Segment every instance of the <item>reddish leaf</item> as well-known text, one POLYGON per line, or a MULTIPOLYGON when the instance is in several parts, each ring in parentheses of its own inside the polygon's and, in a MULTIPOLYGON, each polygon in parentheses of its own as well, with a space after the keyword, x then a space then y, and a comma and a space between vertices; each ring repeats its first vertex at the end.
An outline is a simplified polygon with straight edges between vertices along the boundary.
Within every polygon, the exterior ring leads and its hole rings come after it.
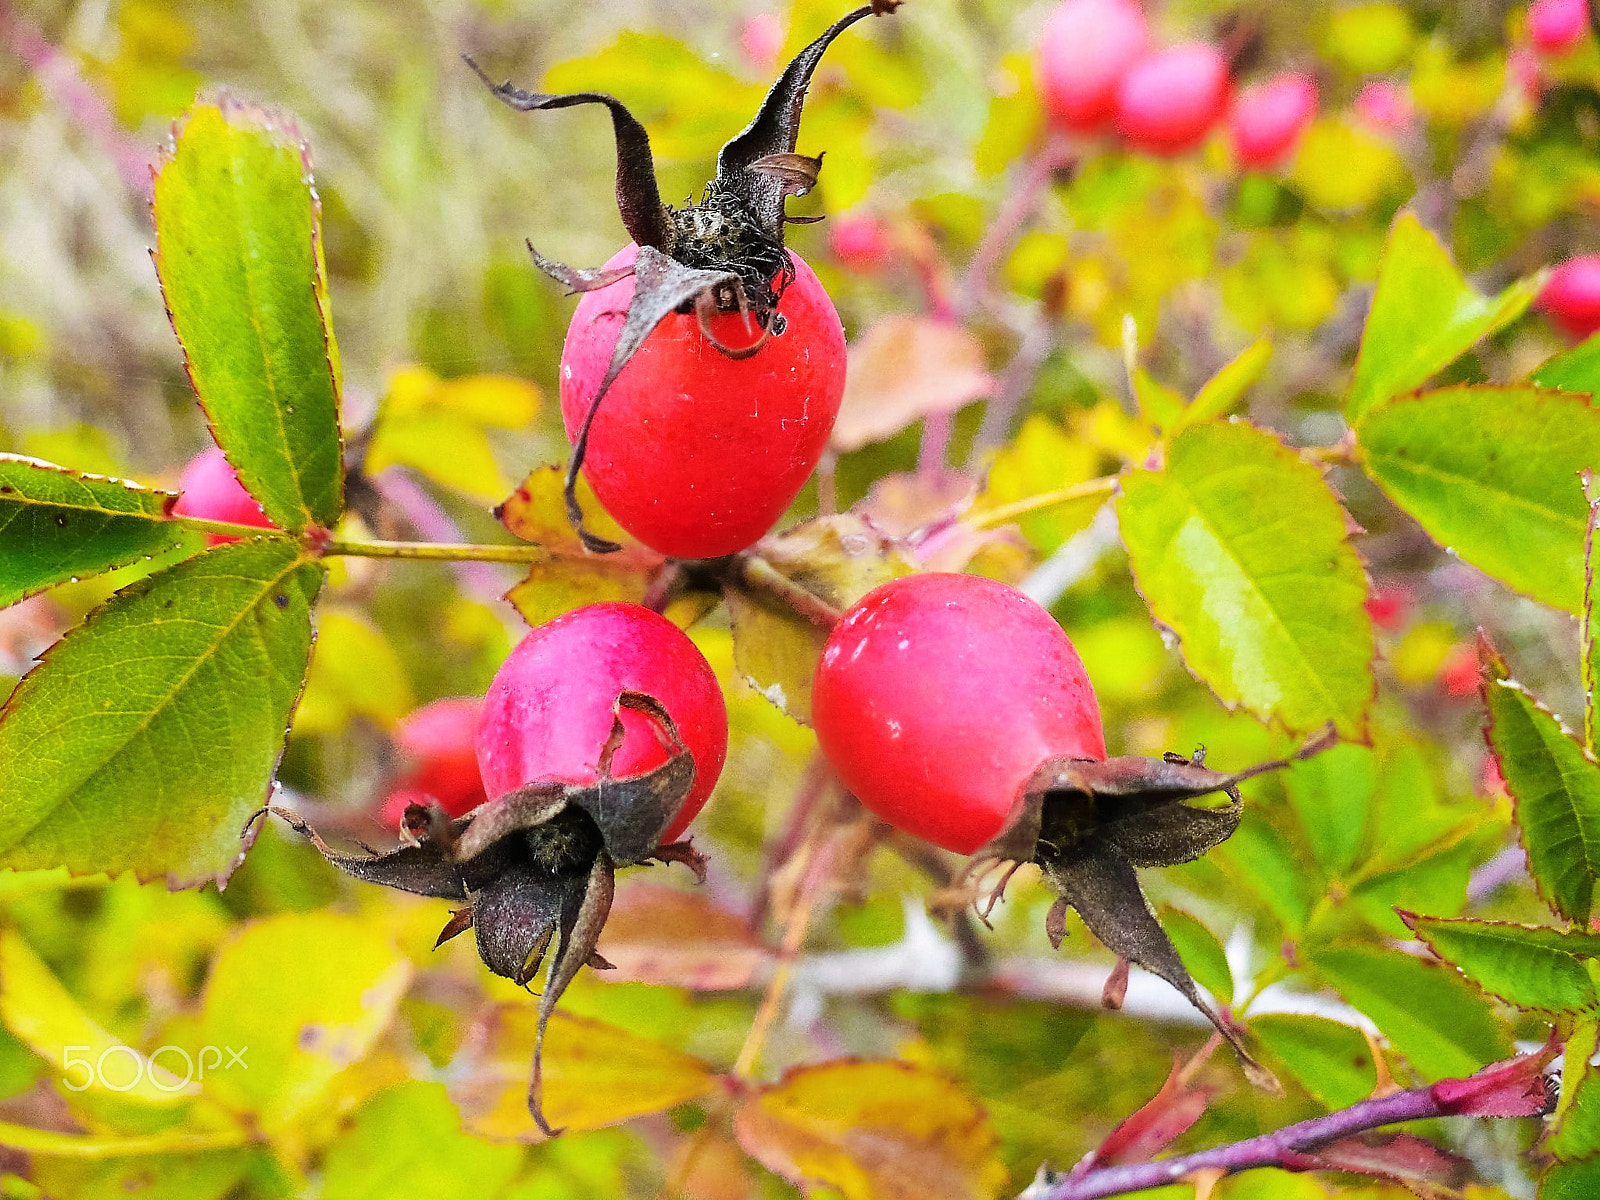
POLYGON ((1099 1167, 1121 1163, 1147 1161, 1190 1128, 1204 1112, 1213 1094, 1208 1090, 1191 1087, 1185 1078, 1182 1061, 1175 1061, 1172 1071, 1156 1095, 1142 1107, 1121 1122, 1093 1154, 1093 1165, 1099 1167))
POLYGON ((1445 1079, 1432 1086, 1432 1096, 1446 1114, 1487 1117, 1521 1117, 1538 1115, 1548 1111, 1549 1103, 1543 1080, 1543 1070, 1554 1052, 1547 1049, 1535 1055, 1527 1055, 1488 1067, 1465 1079, 1445 1079))

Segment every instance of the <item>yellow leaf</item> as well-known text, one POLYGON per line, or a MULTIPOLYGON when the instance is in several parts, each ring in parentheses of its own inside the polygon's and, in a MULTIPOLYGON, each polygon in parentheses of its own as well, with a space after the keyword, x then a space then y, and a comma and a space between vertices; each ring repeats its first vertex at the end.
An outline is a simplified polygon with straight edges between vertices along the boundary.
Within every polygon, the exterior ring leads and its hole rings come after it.
POLYGON ((504 495, 511 486, 496 462, 488 439, 480 425, 458 414, 443 409, 425 408, 381 417, 368 448, 365 466, 373 474, 393 465, 408 466, 433 481, 489 503, 504 495))
POLYGON ((410 366, 398 369, 390 376, 383 404, 383 415, 409 415, 430 408, 446 411, 477 425, 510 428, 521 427, 531 421, 539 409, 543 393, 532 383, 515 377, 493 374, 470 375, 443 380, 426 367, 410 366))
POLYGON ((1406 170, 1397 152, 1387 142, 1344 117, 1332 116, 1318 119, 1307 130, 1293 168, 1294 181, 1311 205, 1328 210, 1353 211, 1369 207, 1402 182, 1406 170))
POLYGON ((844 1060, 792 1070, 777 1084, 752 1097, 736 1112, 735 1129, 741 1146, 765 1166, 797 1184, 833 1187, 848 1200, 987 1200, 998 1195, 1008 1175, 996 1152, 996 1138, 985 1111, 944 1075, 901 1061, 844 1060))
POLYGON ((844 453, 887 438, 927 415, 952 412, 993 392, 994 382, 987 368, 982 347, 972 335, 958 324, 922 316, 895 313, 872 326, 850 346, 846 389, 831 440, 834 448, 844 453))
MULTIPOLYGON (((1095 477, 1102 455, 1082 438, 1074 437, 1052 420, 1038 413, 1027 416, 1014 440, 997 455, 989 469, 985 490, 973 505, 974 518, 1042 494, 1055 492, 1095 477)), ((1018 522, 1025 537, 1043 552, 1048 553, 1088 524, 1106 499, 1102 493, 1027 513, 1018 522)))
MULTIPOLYGON (((563 490, 565 465, 548 464, 532 470, 524 480, 495 510, 497 516, 510 533, 522 540, 544 547, 554 554, 582 555, 586 553, 567 519, 563 490)), ((590 531, 597 536, 621 544, 624 550, 603 557, 610 562, 639 560, 653 567, 662 561, 661 556, 643 547, 607 514, 596 498, 586 479, 580 474, 576 493, 590 531)))
POLYGON ((626 563, 612 564, 603 560, 592 562, 572 558, 532 564, 526 577, 507 592, 506 597, 530 625, 536 627, 585 605, 613 601, 637 603, 644 599, 650 576, 637 566, 626 563))
POLYGON ((337 733, 354 717, 363 717, 386 729, 415 706, 411 685, 401 662, 383 634, 359 616, 330 609, 317 615, 317 638, 305 689, 295 720, 296 733, 337 733))
MULTIPOLYGON (((543 1108, 552 1126, 574 1130, 595 1129, 679 1105, 703 1096, 715 1086, 715 1075, 703 1061, 663 1045, 643 1039, 605 1022, 557 1011, 549 1022, 543 1057, 543 1108)), ((468 1131, 492 1139, 542 1140, 526 1106, 538 1011, 531 1003, 495 1006, 470 1036, 462 1057, 467 1067, 450 1089, 468 1131)))

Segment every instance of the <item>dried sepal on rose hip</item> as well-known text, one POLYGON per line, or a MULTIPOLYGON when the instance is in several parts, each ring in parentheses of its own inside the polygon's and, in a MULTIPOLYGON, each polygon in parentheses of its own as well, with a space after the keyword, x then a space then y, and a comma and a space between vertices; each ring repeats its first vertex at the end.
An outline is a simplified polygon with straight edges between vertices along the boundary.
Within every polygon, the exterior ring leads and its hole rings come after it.
POLYGON ((548 95, 493 82, 469 57, 466 61, 503 102, 520 112, 602 104, 611 114, 617 149, 616 193, 623 224, 634 243, 599 270, 579 270, 546 259, 529 245, 536 266, 576 294, 611 289, 601 307, 580 302, 563 356, 563 410, 573 447, 564 489, 569 520, 592 552, 615 551, 618 545, 586 531, 574 486, 593 439, 606 450, 589 482, 615 518, 645 543, 675 557, 715 557, 742 549, 766 531, 805 481, 823 448, 843 389, 844 343, 836 312, 810 269, 784 247, 787 199, 814 188, 822 160, 795 152, 805 95, 818 64, 833 39, 865 16, 893 11, 901 0, 876 0, 843 16, 790 62, 747 127, 721 149, 715 175, 699 203, 675 209, 662 201, 647 132, 617 98, 596 91, 548 95), (602 400, 610 395, 649 407, 659 381, 644 376, 682 365, 683 350, 659 349, 662 362, 617 382, 624 367, 639 356, 656 329, 675 314, 692 317, 699 338, 731 362, 774 353, 775 340, 786 345, 770 371, 738 373, 692 354, 695 378, 673 381, 686 397, 698 389, 759 386, 797 391, 794 415, 782 412, 738 441, 750 443, 712 465, 708 478, 683 480, 684 498, 705 509, 696 529, 674 513, 684 507, 656 485, 686 471, 683 457, 662 445, 657 421, 638 420, 614 433, 596 426, 602 400), (739 488, 713 486, 726 467, 738 476, 741 458, 755 474, 739 488), (625 308, 620 328, 600 317, 625 308), (780 303, 791 288, 802 295, 779 312, 780 303), (719 490, 740 504, 716 505, 719 490), (772 440, 794 442, 764 452, 772 440), (615 459, 627 460, 628 471, 615 470, 615 459))
MULTIPOLYGON (((1106 758, 1098 700, 1072 643, 1048 611, 1006 584, 971 575, 928 573, 895 580, 871 592, 835 626, 824 649, 814 685, 812 715, 822 749, 842 781, 867 807, 902 830, 973 858, 968 878, 990 865, 1034 862, 1059 898, 1047 918, 1047 931, 1056 946, 1064 935, 1066 910, 1073 907, 1107 949, 1169 981, 1229 1039, 1252 1078, 1265 1084, 1272 1078, 1247 1055, 1238 1031, 1207 1005, 1142 893, 1136 869, 1191 862, 1232 835, 1240 817, 1239 782, 1288 765, 1283 759, 1234 773, 1219 773, 1183 756, 1106 758), (1218 793, 1228 798, 1223 807, 1199 807, 1192 803, 1218 793)), ((1330 743, 1325 735, 1299 752, 1301 758, 1330 743)), ((989 897, 984 916, 998 899, 1009 871, 989 897)))
POLYGON ((559 999, 582 966, 610 967, 595 949, 613 900, 615 869, 653 860, 683 862, 704 878, 704 859, 686 843, 661 844, 695 786, 696 765, 669 712, 656 700, 639 692, 622 692, 614 701, 612 734, 603 746, 595 783, 538 782, 508 792, 453 820, 437 802, 407 807, 401 827, 402 845, 387 852, 346 853, 329 846, 298 814, 273 806, 261 811, 279 816, 308 838, 327 861, 357 879, 424 896, 463 902, 442 930, 436 946, 472 928, 481 959, 491 971, 525 987, 548 958, 548 968, 539 1000, 537 1034, 528 1097, 529 1110, 542 1133, 555 1135, 542 1112, 542 1047, 546 1025, 559 999), (668 754, 665 763, 639 774, 617 779, 611 772, 612 758, 624 739, 623 711, 647 716, 668 754))

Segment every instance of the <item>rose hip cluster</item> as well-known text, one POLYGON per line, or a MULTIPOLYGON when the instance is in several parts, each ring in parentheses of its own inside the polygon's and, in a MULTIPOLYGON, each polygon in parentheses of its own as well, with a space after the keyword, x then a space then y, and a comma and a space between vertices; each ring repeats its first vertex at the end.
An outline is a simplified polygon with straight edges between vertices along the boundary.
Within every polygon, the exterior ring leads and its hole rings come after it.
POLYGON ((1077 135, 1112 131, 1133 149, 1160 155, 1177 155, 1198 146, 1225 119, 1235 158, 1247 169, 1268 169, 1286 162, 1318 108, 1316 84, 1305 74, 1283 74, 1234 94, 1229 62, 1220 47, 1201 41, 1154 47, 1139 0, 1063 0, 1046 21, 1037 52, 1037 74, 1043 101, 1056 125, 1077 135))

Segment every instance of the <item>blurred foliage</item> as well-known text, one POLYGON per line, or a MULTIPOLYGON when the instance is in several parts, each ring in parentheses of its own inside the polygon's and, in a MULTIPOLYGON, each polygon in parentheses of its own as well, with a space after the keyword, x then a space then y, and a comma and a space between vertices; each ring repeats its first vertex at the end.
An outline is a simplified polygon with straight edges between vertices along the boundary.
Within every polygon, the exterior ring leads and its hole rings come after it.
MULTIPOLYGON (((1053 169, 1029 53, 1049 6, 916 0, 838 43, 814 84, 799 149, 828 154, 819 189, 793 212, 877 221, 890 251, 870 266, 839 252, 824 221, 790 235, 832 294, 873 385, 793 519, 851 505, 897 537, 957 513, 947 529, 830 569, 816 585, 840 604, 912 565, 1033 578, 1095 678, 1112 752, 1206 749, 1214 765, 1261 761, 1329 717, 1365 739, 1250 784, 1240 833, 1209 857, 1146 880, 1162 919, 1197 980, 1244 1022, 1286 1094, 1258 1094, 1220 1056, 1195 1068, 1210 1105, 1174 1149, 1251 1136, 1361 1100, 1376 1087, 1466 1073, 1548 1032, 1594 1047, 1595 946, 1582 931, 1600 858, 1593 759, 1549 711, 1584 724, 1574 612, 1587 607, 1577 470, 1594 439, 1546 437, 1560 410, 1588 429, 1589 404, 1516 385, 1564 345, 1529 302, 1545 265, 1600 246, 1600 52, 1591 36, 1565 57, 1532 60, 1520 8, 1432 3, 1166 4, 1154 19, 1159 41, 1219 36, 1230 18, 1253 24, 1260 67, 1314 70, 1323 110, 1281 171, 1240 172, 1221 138, 1171 161, 1090 139, 1053 169), (1550 824, 1526 843, 1549 900, 1578 927, 1559 932, 1520 860, 1506 783, 1524 783, 1550 824), (1293 464, 1222 503, 1213 480, 1267 461, 1293 464), (1476 628, 1488 628, 1521 689, 1479 670, 1476 628), (1357 100, 1375 82, 1402 97, 1402 119, 1380 123, 1357 100), (1104 531, 1105 475, 1128 468, 1116 509, 1128 546, 1104 531), (1429 942, 1466 972, 1424 958, 1398 910, 1430 917, 1429 942), (1485 752, 1480 687, 1491 690, 1495 745, 1518 765, 1499 772, 1485 752), (1296 571, 1279 577, 1273 519, 1296 525, 1296 571), (1206 561, 1180 553, 1196 523, 1210 527, 1206 561), (1313 615, 1294 626, 1272 610, 1308 595, 1313 615), (1513 994, 1506 973, 1565 985, 1513 994), (1036 175, 1035 211, 1012 211, 1036 175)), ((223 892, 47 870, 0 871, 0 1196, 218 1198, 679 1196, 721 1200, 787 1195, 895 1196, 884 1161, 941 1197, 1014 1195, 1042 1162, 1073 1163, 1150 1098, 1207 1033, 1175 997, 1136 974, 1122 1014, 1098 1007, 1111 958, 1073 917, 1059 956, 1040 933, 1048 894, 1025 870, 984 932, 922 915, 959 865, 939 852, 904 853, 819 780, 804 693, 817 633, 754 603, 674 607, 719 674, 730 702, 730 760, 697 835, 715 865, 708 890, 614 916, 616 976, 582 975, 550 1035, 550 1112, 574 1131, 536 1144, 524 1117, 529 1001, 457 943, 431 948, 444 907, 349 884, 292 836, 266 828, 223 892), (803 849, 827 842, 835 866, 808 899, 803 849), (788 987, 757 1017, 775 971, 788 987)), ((740 46, 746 18, 777 17, 790 54, 838 14, 821 0, 776 7, 661 0, 626 8, 519 0, 114 0, 0 5, 0 292, 0 447, 161 487, 208 440, 148 257, 152 153, 195 98, 228 94, 292 114, 312 153, 347 448, 365 459, 340 535, 487 542, 509 531, 544 544, 561 522, 549 466, 567 455, 556 396, 568 302, 525 261, 524 237, 557 259, 599 264, 616 248, 610 133, 599 112, 516 115, 491 102, 457 55, 530 87, 613 90, 647 123, 670 201, 696 193, 775 69, 740 46)), ((277 775, 289 800, 356 838, 384 838, 375 814, 401 764, 387 733, 418 701, 480 691, 525 626, 595 597, 645 594, 644 553, 620 566, 331 562, 309 676, 277 775)), ((94 799, 119 867, 146 845, 158 805, 186 805, 215 828, 208 859, 139 873, 215 876, 257 794, 242 785, 217 812, 184 763, 103 765, 94 799)), ((92 580, 59 563, 56 589, 0 611, 0 676, 9 686, 62 631, 156 567, 143 540, 92 580)), ((1476 1165, 1475 1199, 1532 1195, 1534 1123, 1428 1131, 1476 1165)), ((1594 1189, 1600 1083, 1570 1049, 1549 1196, 1594 1189)), ((1220 1200, 1403 1197, 1389 1185, 1258 1171, 1221 1184, 1220 1200)), ((1569 393, 1593 392, 1592 356, 1547 376, 1569 393)), ((220 671, 244 696, 260 665, 240 656, 220 671)), ((40 835, 79 847, 69 804, 40 835)), ((826 519, 793 534, 809 547, 844 536, 826 519)), ((41 808, 59 774, 39 760, 41 808)), ((1150 1195, 1190 1200, 1189 1182, 1150 1195)))

